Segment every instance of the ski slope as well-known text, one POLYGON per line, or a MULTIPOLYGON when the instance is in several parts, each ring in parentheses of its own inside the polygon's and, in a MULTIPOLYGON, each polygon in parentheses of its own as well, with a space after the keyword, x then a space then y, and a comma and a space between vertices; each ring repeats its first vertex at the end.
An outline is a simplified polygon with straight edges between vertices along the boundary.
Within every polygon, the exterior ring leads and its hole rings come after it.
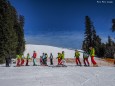
MULTIPOLYGON (((48 55, 49 57, 51 52, 52 53, 55 59, 58 55, 58 52, 62 53, 63 50, 65 53, 65 58, 74 58, 75 53, 74 55, 75 51, 75 50, 68 49, 55 47, 51 46, 43 45, 36 45, 28 44, 25 46, 25 50, 24 55, 26 57, 28 52, 29 54, 30 52, 30 56, 34 55, 33 54, 33 51, 36 51, 37 53, 37 58, 41 58, 39 57, 42 56, 42 53, 47 53, 48 55)), ((84 57, 83 56, 83 55, 84 54, 80 53, 80 58, 84 57)), ((82 52, 82 50, 78 50, 81 51, 82 52)))

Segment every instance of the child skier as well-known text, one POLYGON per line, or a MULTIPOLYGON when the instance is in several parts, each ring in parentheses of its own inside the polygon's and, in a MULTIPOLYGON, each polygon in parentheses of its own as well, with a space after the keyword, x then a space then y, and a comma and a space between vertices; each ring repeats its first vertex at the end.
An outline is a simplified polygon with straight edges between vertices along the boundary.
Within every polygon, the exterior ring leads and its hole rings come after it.
POLYGON ((95 60, 94 59, 95 53, 95 49, 93 47, 89 47, 90 51, 91 61, 94 67, 97 67, 98 66, 95 60))
POLYGON ((85 50, 83 53, 83 58, 84 66, 89 66, 88 56, 89 58, 89 56, 87 52, 85 50))
POLYGON ((61 59, 62 61, 61 54, 62 53, 58 53, 58 58, 57 56, 58 61, 58 65, 62 65, 61 59))
POLYGON ((36 60, 37 54, 35 50, 33 53, 33 66, 37 66, 36 64, 36 60))
POLYGON ((16 55, 17 62, 16 66, 18 66, 19 68, 20 64, 20 60, 21 62, 20 55, 16 55))
POLYGON ((44 56, 40 56, 40 65, 43 65, 43 58, 42 57, 44 56))
POLYGON ((50 58, 49 56, 50 61, 50 65, 53 65, 53 56, 51 52, 50 54, 50 58))
POLYGON ((21 66, 25 66, 24 65, 25 60, 24 62, 24 56, 22 55, 20 55, 21 61, 21 66))
POLYGON ((65 61, 65 60, 64 56, 65 58, 64 51, 62 51, 61 58, 62 56, 61 62, 62 60, 62 65, 64 65, 65 61))
POLYGON ((77 66, 81 66, 81 63, 79 58, 80 54, 78 50, 75 50, 75 52, 76 64, 77 66))
POLYGON ((28 64, 30 58, 30 54, 28 52, 26 60, 26 66, 30 66, 28 64))
POLYGON ((47 60, 48 56, 46 52, 45 55, 45 59, 44 57, 45 62, 45 66, 47 66, 47 60))

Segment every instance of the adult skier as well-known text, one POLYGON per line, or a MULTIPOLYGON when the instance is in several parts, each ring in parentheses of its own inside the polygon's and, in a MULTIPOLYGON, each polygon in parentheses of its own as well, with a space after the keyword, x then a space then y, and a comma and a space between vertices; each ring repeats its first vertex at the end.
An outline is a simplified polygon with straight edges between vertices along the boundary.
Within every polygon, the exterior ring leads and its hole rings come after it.
POLYGON ((51 52, 50 54, 50 58, 49 56, 50 60, 50 65, 53 65, 53 56, 51 52))
POLYGON ((89 66, 89 62, 88 59, 89 55, 85 50, 83 53, 83 58, 84 66, 89 66))
POLYGON ((28 52, 26 59, 26 66, 30 66, 27 64, 29 63, 30 55, 28 52))
POLYGON ((77 66, 81 66, 81 63, 79 58, 80 54, 78 50, 75 50, 75 56, 76 64, 77 66))
POLYGON ((94 67, 97 67, 98 66, 95 60, 94 59, 95 53, 95 49, 93 47, 89 47, 90 51, 91 61, 94 67))
POLYGON ((37 66, 36 64, 36 60, 37 54, 35 50, 33 53, 33 66, 37 66))
POLYGON ((10 67, 10 65, 9 65, 11 61, 11 56, 12 55, 8 54, 5 59, 6 63, 6 67, 10 67))

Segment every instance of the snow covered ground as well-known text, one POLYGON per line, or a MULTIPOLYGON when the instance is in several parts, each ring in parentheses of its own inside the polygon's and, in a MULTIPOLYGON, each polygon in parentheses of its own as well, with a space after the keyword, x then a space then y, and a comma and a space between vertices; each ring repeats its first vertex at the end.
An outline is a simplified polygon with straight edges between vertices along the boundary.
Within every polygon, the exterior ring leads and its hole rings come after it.
MULTIPOLYGON (((32 62, 28 64, 31 66, 14 67, 15 64, 11 65, 11 67, 6 68, 5 65, 6 64, 0 65, 0 86, 115 86, 115 67, 109 66, 108 65, 102 66, 102 64, 107 63, 100 59, 96 58, 96 60, 99 64, 100 62, 100 67, 87 67, 81 66, 83 67, 75 66, 75 63, 69 63, 65 64, 69 67, 57 67, 39 66, 32 66, 32 62)), ((56 56, 57 58, 57 53, 60 52, 65 51, 65 58, 74 58, 74 50, 72 50, 60 48, 50 46, 38 45, 26 45, 26 50, 24 53, 25 57, 28 52, 29 52, 31 56, 34 50, 38 53, 38 57, 36 58, 39 58, 40 54, 41 56, 43 52, 48 53, 48 55, 52 52, 55 58, 56 56)), ((81 54, 80 59, 82 59, 82 53, 79 54, 81 54)), ((55 60, 54 65, 58 64, 57 63, 55 60)), ((38 62, 37 62, 38 64, 40 63, 38 62)), ((49 65, 49 62, 48 63, 49 65)))
POLYGON ((31 66, 25 67, 27 66, 19 67, 11 67, 7 68, 2 65, 1 64, 0 71, 0 86, 115 86, 115 68, 113 67, 106 67, 108 66, 100 67, 81 67, 75 66, 61 67, 57 67, 51 68, 53 67, 37 66, 31 66))

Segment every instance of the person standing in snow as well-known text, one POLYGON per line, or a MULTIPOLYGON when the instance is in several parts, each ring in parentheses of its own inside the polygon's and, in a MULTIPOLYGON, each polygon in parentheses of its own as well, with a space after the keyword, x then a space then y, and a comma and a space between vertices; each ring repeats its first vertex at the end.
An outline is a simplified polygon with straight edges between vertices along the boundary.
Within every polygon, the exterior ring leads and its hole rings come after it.
POLYGON ((78 50, 75 50, 75 56, 76 64, 77 66, 81 66, 81 63, 79 58, 80 54, 78 50))
POLYGON ((21 61, 21 66, 24 66, 24 61, 25 63, 24 59, 24 55, 22 55, 24 54, 20 55, 21 61))
POLYGON ((19 68, 21 60, 20 55, 16 55, 17 62, 16 66, 18 66, 19 68))
POLYGON ((26 59, 26 65, 24 66, 29 66, 28 63, 29 63, 30 55, 28 52, 26 59))
POLYGON ((42 57, 44 56, 40 56, 40 65, 43 65, 43 58, 42 57))
POLYGON ((37 66, 36 64, 36 60, 37 54, 35 50, 33 53, 33 66, 37 66))
POLYGON ((95 60, 94 59, 95 53, 95 49, 93 47, 89 47, 90 51, 91 61, 94 67, 97 67, 98 66, 95 60))
POLYGON ((88 56, 89 58, 89 56, 87 52, 85 50, 83 53, 83 58, 84 66, 89 66, 88 56))
POLYGON ((10 67, 10 65, 9 65, 11 61, 11 56, 12 55, 8 54, 5 59, 6 63, 6 67, 10 67))
POLYGON ((45 57, 45 66, 47 66, 47 60, 48 56, 46 52, 45 57))
POLYGON ((50 58, 49 56, 50 60, 50 65, 53 65, 53 56, 51 52, 50 54, 50 58))
POLYGON ((62 65, 64 65, 65 61, 65 55, 64 51, 62 51, 61 58, 62 65))
POLYGON ((61 54, 62 53, 58 53, 58 58, 57 56, 58 61, 58 65, 62 65, 61 59, 62 61, 61 54))

